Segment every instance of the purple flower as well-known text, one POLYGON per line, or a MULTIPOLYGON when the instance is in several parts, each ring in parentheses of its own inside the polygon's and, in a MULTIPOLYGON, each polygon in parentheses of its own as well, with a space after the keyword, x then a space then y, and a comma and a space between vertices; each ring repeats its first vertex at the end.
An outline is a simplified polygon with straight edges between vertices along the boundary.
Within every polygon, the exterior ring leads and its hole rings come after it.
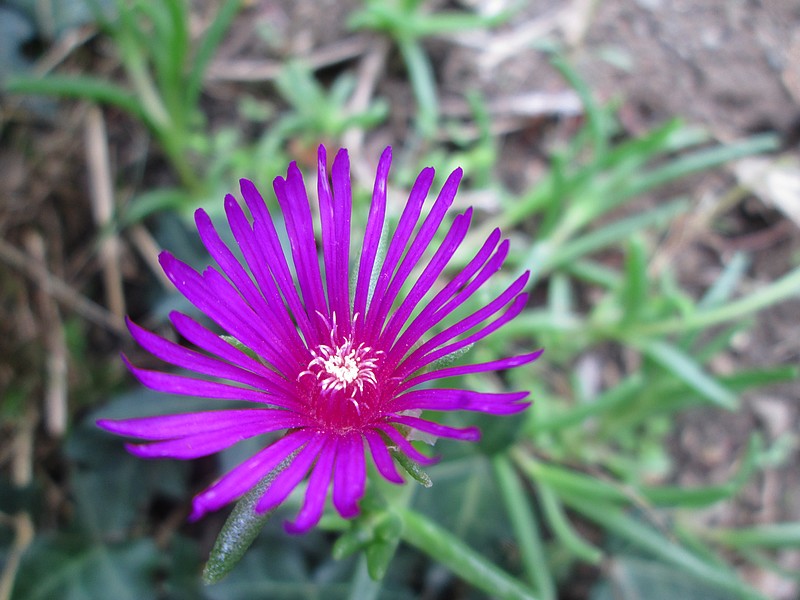
POLYGON ((290 265, 264 200, 250 180, 241 180, 241 191, 253 222, 231 194, 225 198, 225 212, 245 264, 224 244, 203 209, 195 215, 200 238, 220 268, 208 267, 201 275, 166 251, 159 258, 165 272, 180 292, 230 336, 221 336, 185 314, 174 312, 169 316, 177 332, 198 350, 179 345, 128 322, 132 337, 145 349, 165 362, 200 374, 198 378, 137 368, 126 361, 131 371, 145 386, 168 393, 252 402, 255 407, 98 422, 105 430, 150 442, 127 445, 130 452, 141 457, 190 459, 215 453, 247 438, 284 430, 283 436, 226 474, 194 498, 191 520, 240 498, 280 465, 285 465, 256 504, 257 513, 274 509, 310 472, 304 504, 288 532, 304 532, 319 522, 331 484, 333 505, 343 518, 355 517, 366 486, 366 448, 379 474, 391 482, 403 483, 389 448, 425 465, 433 462, 410 443, 411 434, 475 441, 480 437, 477 428, 452 428, 420 416, 423 411, 475 411, 503 415, 525 410, 527 392, 485 393, 454 388, 431 388, 425 385, 434 380, 518 366, 535 360, 541 351, 484 363, 442 367, 440 360, 466 348, 513 319, 526 305, 526 272, 484 307, 457 319, 450 316, 501 268, 509 245, 495 229, 467 265, 444 284, 441 275, 468 232, 472 209, 456 216, 438 247, 432 242, 454 198, 463 172, 453 171, 420 225, 421 211, 435 175, 430 167, 419 173, 395 231, 384 232, 390 147, 380 157, 364 238, 351 241, 351 192, 347 151, 339 151, 328 179, 325 148, 320 147, 318 165, 319 245, 302 174, 293 162, 286 177, 274 179, 274 189, 284 217, 292 261, 290 265), (357 248, 354 290, 350 286, 351 245, 357 248), (382 264, 377 258, 382 233, 389 244, 382 264))

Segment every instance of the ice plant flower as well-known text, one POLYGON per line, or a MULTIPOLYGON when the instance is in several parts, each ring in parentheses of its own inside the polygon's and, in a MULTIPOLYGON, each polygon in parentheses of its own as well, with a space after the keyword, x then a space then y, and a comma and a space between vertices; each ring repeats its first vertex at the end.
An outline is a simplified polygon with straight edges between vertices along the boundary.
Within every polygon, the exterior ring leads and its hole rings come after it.
POLYGON ((435 172, 430 167, 420 172, 394 231, 384 231, 391 149, 387 148, 380 159, 363 239, 351 240, 351 189, 348 152, 339 150, 328 177, 325 148, 319 147, 317 185, 319 228, 317 233, 301 170, 292 162, 285 178, 274 179, 274 190, 283 215, 288 247, 284 250, 273 218, 253 182, 241 180, 241 192, 251 218, 230 194, 225 199, 226 216, 244 263, 224 244, 204 210, 195 213, 199 236, 218 266, 198 273, 166 251, 159 258, 165 273, 181 293, 226 333, 221 336, 186 314, 174 312, 169 316, 176 331, 197 349, 171 342, 128 321, 130 332, 139 345, 163 361, 195 373, 200 377, 142 369, 124 361, 143 385, 167 393, 249 402, 254 407, 97 422, 104 430, 145 441, 127 447, 136 456, 190 459, 215 453, 253 436, 283 431, 279 437, 193 498, 192 520, 242 497, 273 471, 283 467, 255 505, 258 514, 278 507, 308 474, 304 503, 294 521, 286 524, 288 532, 306 531, 319 521, 331 486, 333 506, 343 518, 356 517, 365 488, 367 453, 383 479, 403 483, 390 449, 424 465, 432 461, 408 441, 414 434, 474 441, 480 436, 478 429, 448 427, 422 416, 422 411, 475 411, 507 416, 525 409, 527 392, 486 393, 449 387, 431 388, 430 381, 462 375, 511 368, 537 359, 540 351, 479 364, 442 366, 442 359, 484 338, 515 317, 525 305, 527 272, 481 308, 456 318, 452 315, 502 267, 509 246, 496 229, 462 269, 445 281, 442 274, 468 232, 472 209, 456 216, 440 243, 433 241, 456 194, 462 170, 453 172, 419 224, 435 172), (351 288, 351 246, 358 249, 351 288), (384 260, 378 259, 382 235, 388 242, 384 260))

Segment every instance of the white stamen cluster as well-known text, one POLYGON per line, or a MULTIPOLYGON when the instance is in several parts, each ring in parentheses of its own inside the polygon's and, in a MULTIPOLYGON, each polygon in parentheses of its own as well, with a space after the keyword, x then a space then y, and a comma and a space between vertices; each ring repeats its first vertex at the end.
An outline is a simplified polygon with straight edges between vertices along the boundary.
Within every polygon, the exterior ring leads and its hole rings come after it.
POLYGON ((377 367, 379 354, 363 343, 355 345, 352 339, 346 338, 343 343, 336 345, 321 345, 311 351, 313 358, 309 363, 308 369, 300 375, 314 375, 319 382, 323 392, 328 392, 333 390, 344 391, 349 391, 351 398, 357 389, 360 394, 366 385, 377 386, 377 381, 374 371, 377 367))
MULTIPOLYGON (((363 342, 356 345, 351 336, 346 336, 342 342, 338 342, 338 329, 335 313, 332 324, 322 313, 317 313, 330 331, 330 345, 321 344, 311 350, 312 358, 306 370, 299 374, 298 380, 305 375, 316 377, 320 385, 322 392, 341 391, 348 393, 350 400, 360 414, 359 403, 354 399, 356 392, 363 393, 366 384, 376 388, 377 380, 374 372, 378 365, 378 359, 383 352, 374 350, 363 342)), ((358 318, 357 313, 353 319, 354 325, 358 318)))

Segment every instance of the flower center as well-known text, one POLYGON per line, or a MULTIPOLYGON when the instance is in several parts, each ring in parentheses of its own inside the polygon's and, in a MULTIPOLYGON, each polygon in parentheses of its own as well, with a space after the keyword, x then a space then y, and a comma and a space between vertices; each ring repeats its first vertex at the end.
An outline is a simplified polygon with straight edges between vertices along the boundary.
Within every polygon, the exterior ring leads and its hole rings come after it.
POLYGON ((352 399, 357 391, 362 394, 366 385, 374 387, 378 384, 375 373, 378 363, 378 357, 383 352, 376 352, 370 347, 362 343, 356 345, 351 338, 346 338, 341 344, 321 345, 311 351, 312 359, 309 363, 307 369, 301 373, 298 378, 307 375, 315 376, 323 392, 338 391, 344 392, 352 399))

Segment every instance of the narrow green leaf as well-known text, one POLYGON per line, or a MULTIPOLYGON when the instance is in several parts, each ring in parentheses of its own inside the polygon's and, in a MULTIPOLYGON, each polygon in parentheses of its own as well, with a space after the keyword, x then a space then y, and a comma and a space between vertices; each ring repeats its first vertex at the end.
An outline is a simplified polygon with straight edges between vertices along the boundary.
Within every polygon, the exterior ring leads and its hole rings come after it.
POLYGON ((599 564, 603 557, 602 551, 577 534, 563 510, 559 500, 553 489, 539 480, 537 490, 545 517, 555 535, 564 547, 568 551, 577 558, 592 564, 599 564))
POLYGON ((773 134, 762 134, 734 143, 701 150, 684 155, 662 166, 632 178, 625 191, 625 197, 637 196, 656 187, 687 176, 691 174, 703 171, 743 157, 775 150, 780 146, 780 140, 778 136, 773 134))
POLYGON ((643 325, 637 328, 636 333, 640 335, 651 335, 683 332, 706 328, 724 322, 743 318, 767 307, 786 300, 800 293, 800 268, 797 268, 776 281, 761 287, 756 291, 744 297, 720 306, 706 310, 699 310, 691 314, 680 317, 643 325))
POLYGON ((103 79, 87 76, 71 76, 49 75, 45 77, 14 76, 7 79, 5 88, 8 93, 49 95, 70 98, 80 98, 102 103, 114 105, 140 119, 147 121, 146 117, 134 95, 120 87, 103 79))
POLYGON ((679 199, 660 206, 653 210, 615 221, 605 226, 555 248, 543 256, 536 258, 534 253, 542 242, 536 244, 530 255, 522 262, 529 268, 536 271, 539 277, 554 269, 570 263, 588 254, 618 243, 622 240, 627 239, 635 233, 649 227, 662 227, 672 221, 676 216, 685 212, 690 204, 684 199, 679 199))
POLYGON ((567 412, 534 422, 530 428, 535 433, 560 430, 583 423, 587 418, 606 413, 635 398, 641 391, 645 383, 644 378, 641 374, 635 374, 622 381, 614 387, 604 392, 591 402, 582 403, 570 408, 567 412))
POLYGON ((439 119, 439 104, 433 72, 429 59, 421 45, 412 39, 399 39, 398 45, 405 64, 416 100, 417 106, 417 124, 420 134, 429 139, 435 135, 439 119))
POLYGON ((747 598, 764 598, 741 581, 732 570, 706 561, 678 545, 654 528, 628 515, 619 507, 598 501, 590 495, 580 496, 573 494, 566 494, 561 497, 571 507, 601 526, 658 558, 683 569, 688 573, 716 586, 747 598))
POLYGON ((722 272, 712 285, 706 292, 698 303, 698 308, 706 309, 718 306, 729 299, 735 291, 742 277, 746 272, 749 267, 751 262, 748 256, 738 251, 730 260, 722 272))
POLYGON ((719 529, 708 532, 709 537, 731 547, 742 548, 756 546, 766 548, 800 548, 800 522, 785 522, 768 524, 745 528, 733 529, 719 529))
POLYGON ((712 402, 722 407, 732 410, 738 406, 738 399, 736 395, 725 387, 709 374, 689 356, 676 347, 661 340, 649 340, 636 344, 646 356, 676 376, 694 390, 712 402))
POLYGON ((631 501, 632 494, 623 490, 622 485, 609 482, 553 464, 547 464, 537 461, 520 450, 516 450, 511 453, 515 461, 524 473, 529 476, 535 484, 544 481, 555 489, 559 495, 572 494, 582 497, 591 497, 602 503, 627 503, 631 501))
POLYGON ((433 483, 429 475, 421 468, 419 464, 407 457, 404 453, 394 449, 390 449, 391 454, 398 462, 402 468, 418 482, 426 488, 430 488, 433 484, 433 483))
POLYGON ((267 488, 278 475, 290 465, 297 452, 287 458, 238 501, 219 534, 212 549, 202 575, 205 584, 214 584, 223 579, 235 566, 244 555, 274 511, 258 514, 255 509, 257 504, 267 488))
POLYGON ((206 70, 217 49, 234 18, 241 8, 244 0, 226 0, 219 9, 198 46, 192 61, 191 69, 187 77, 186 100, 189 106, 194 106, 201 91, 206 70))
POLYGON ((384 578, 398 547, 403 524, 399 517, 392 514, 375 528, 375 538, 366 546, 365 553, 368 573, 374 581, 379 581, 384 578))
POLYGON ((537 600, 537 596, 518 581, 469 547, 460 539, 418 513, 406 508, 400 513, 403 523, 402 539, 440 563, 465 581, 483 591, 489 596, 503 600, 537 600))
POLYGON ((605 113, 598 105, 585 80, 579 76, 576 70, 561 56, 554 56, 551 60, 551 64, 558 70, 561 75, 576 92, 580 97, 587 119, 587 124, 591 137, 594 157, 604 157, 607 148, 609 128, 607 124, 608 120, 605 113))
POLYGON ((497 454, 492 461, 494 470, 507 512, 513 528, 528 581, 543 600, 554 600, 557 596, 556 586, 546 559, 541 529, 531 508, 530 502, 507 456, 497 454))
POLYGON ((656 486, 640 488, 641 494, 651 503, 657 506, 689 508, 703 508, 733 496, 741 490, 753 474, 757 466, 757 460, 762 449, 762 445, 758 437, 754 435, 751 439, 741 465, 736 474, 726 482, 718 485, 689 488, 682 486, 656 486))
POLYGON ((623 314, 622 323, 636 322, 645 304, 648 284, 646 248, 644 240, 636 234, 629 243, 626 257, 623 283, 620 296, 623 314))

